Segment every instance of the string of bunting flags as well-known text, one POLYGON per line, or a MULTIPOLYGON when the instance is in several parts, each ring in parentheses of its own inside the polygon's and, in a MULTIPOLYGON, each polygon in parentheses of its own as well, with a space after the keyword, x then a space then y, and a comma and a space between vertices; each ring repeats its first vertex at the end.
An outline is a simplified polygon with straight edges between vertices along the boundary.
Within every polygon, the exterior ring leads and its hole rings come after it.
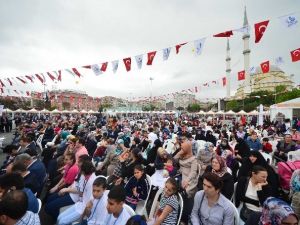
MULTIPOLYGON (((64 70, 73 76, 80 78, 84 76, 80 69, 91 69, 97 77, 98 76, 108 71, 109 66, 109 62, 104 62, 102 63, 97 63, 83 66, 57 70, 53 71, 13 77, 0 78, 0 89, 1 93, 4 93, 4 88, 11 87, 20 84, 32 84, 37 81, 44 85, 49 79, 52 81, 62 81, 62 74, 64 70)), ((197 56, 202 54, 206 38, 205 37, 193 41, 180 43, 172 47, 167 47, 159 50, 162 54, 162 60, 167 61, 171 53, 175 50, 175 55, 179 55, 181 48, 182 48, 192 44, 192 51, 197 56)), ((141 54, 131 57, 127 57, 122 59, 126 71, 128 72, 132 70, 133 60, 135 60, 137 69, 142 69, 144 63, 149 66, 153 65, 154 59, 156 59, 159 51, 151 51, 145 54, 141 54), (144 61, 144 57, 146 57, 145 63, 144 61)), ((259 43, 261 40, 268 27, 270 20, 266 20, 254 24, 255 43, 259 43)), ((297 12, 278 17, 284 27, 288 27, 289 28, 297 26, 298 22, 298 17, 297 12)), ((236 33, 242 33, 249 32, 250 26, 235 29, 211 35, 216 38, 224 37, 228 38, 232 36, 236 33)), ((292 62, 296 62, 300 60, 300 47, 290 52, 292 62)), ((110 62, 112 72, 116 73, 119 69, 120 60, 114 60, 110 62)), ((264 74, 269 71, 270 65, 268 60, 260 65, 264 74)), ((245 71, 240 71, 238 74, 238 80, 245 80, 245 71)), ((226 77, 223 77, 220 82, 224 87, 226 84, 226 77)), ((282 57, 278 57, 275 63, 283 63, 282 57)), ((217 84, 219 81, 212 81, 210 84, 217 84)), ((205 86, 209 87, 209 82, 202 85, 205 86)), ((197 94, 196 86, 192 89, 197 94)), ((27 96, 27 94, 23 91, 23 95, 27 96)), ((190 88, 186 90, 190 92, 190 88)))

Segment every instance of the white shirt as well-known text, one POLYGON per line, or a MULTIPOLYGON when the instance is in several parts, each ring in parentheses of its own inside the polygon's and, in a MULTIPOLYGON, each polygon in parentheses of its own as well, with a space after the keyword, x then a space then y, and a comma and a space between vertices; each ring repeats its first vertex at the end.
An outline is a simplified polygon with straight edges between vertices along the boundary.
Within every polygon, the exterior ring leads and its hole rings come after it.
POLYGON ((127 221, 131 216, 130 215, 126 210, 127 209, 123 208, 121 214, 116 218, 112 215, 114 214, 107 214, 107 215, 105 219, 105 223, 103 224, 108 225, 126 225, 127 221))
MULTIPOLYGON (((256 186, 254 186, 250 178, 249 184, 245 195, 245 196, 249 198, 254 200, 259 201, 257 193, 258 189, 256 186)), ((260 207, 258 207, 252 204, 246 203, 245 203, 248 209, 258 212, 261 212, 262 210, 262 208, 260 207)))
POLYGON ((151 141, 150 145, 151 147, 152 148, 154 144, 154 141, 158 139, 157 135, 155 133, 151 132, 148 134, 148 137, 151 141))
POLYGON ((108 195, 109 190, 105 191, 100 199, 93 199, 93 207, 92 207, 90 216, 87 220, 87 224, 90 225, 105 225, 103 217, 104 218, 106 218, 108 214, 106 207, 107 203, 108 195))

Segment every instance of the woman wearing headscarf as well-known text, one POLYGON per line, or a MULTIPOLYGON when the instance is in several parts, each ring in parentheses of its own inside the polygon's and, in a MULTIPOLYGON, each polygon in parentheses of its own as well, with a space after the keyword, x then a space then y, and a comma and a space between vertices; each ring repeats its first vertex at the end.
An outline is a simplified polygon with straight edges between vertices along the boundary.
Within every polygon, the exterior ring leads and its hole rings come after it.
POLYGON ((156 139, 153 146, 149 151, 147 155, 147 160, 146 165, 147 163, 146 172, 150 176, 154 174, 155 170, 154 163, 156 159, 158 150, 161 146, 162 148, 162 142, 158 139, 156 139))
POLYGON ((211 130, 208 130, 206 133, 206 140, 207 142, 211 142, 215 147, 216 145, 216 141, 217 143, 216 137, 213 135, 211 130))
POLYGON ((211 160, 215 155, 214 148, 214 144, 210 142, 206 142, 204 146, 204 149, 200 149, 200 150, 197 156, 197 160, 198 160, 201 166, 200 176, 201 175, 202 175, 207 167, 207 166, 211 165, 211 160))
POLYGON ((242 164, 238 172, 238 179, 241 177, 249 177, 251 174, 252 168, 256 165, 262 166, 263 167, 267 170, 268 174, 268 178, 267 179, 268 183, 272 186, 274 198, 278 196, 279 180, 278 176, 275 172, 273 168, 269 165, 260 152, 256 151, 250 151, 250 153, 249 157, 243 159, 242 164))
POLYGON ((250 153, 250 149, 249 147, 243 138, 237 138, 237 145, 236 143, 235 148, 234 150, 236 158, 240 161, 242 161, 243 158, 248 157, 250 153))
POLYGON ((294 210, 296 215, 299 217, 300 217, 300 169, 293 171, 293 173, 290 182, 290 192, 291 206, 292 206, 294 210))
POLYGON ((268 197, 265 201, 263 205, 262 213, 257 213, 251 214, 251 215, 245 224, 246 225, 298 225, 299 219, 293 210, 292 207, 282 200, 272 197, 268 197))
MULTIPOLYGON (((227 171, 227 168, 225 160, 221 157, 217 155, 215 155, 211 160, 211 166, 207 166, 205 172, 211 172, 219 176, 220 178, 223 182, 223 186, 221 190, 221 192, 226 198, 230 200, 233 194, 234 188, 234 183, 232 175, 227 171)), ((199 181, 202 182, 202 181, 203 180, 199 181)))

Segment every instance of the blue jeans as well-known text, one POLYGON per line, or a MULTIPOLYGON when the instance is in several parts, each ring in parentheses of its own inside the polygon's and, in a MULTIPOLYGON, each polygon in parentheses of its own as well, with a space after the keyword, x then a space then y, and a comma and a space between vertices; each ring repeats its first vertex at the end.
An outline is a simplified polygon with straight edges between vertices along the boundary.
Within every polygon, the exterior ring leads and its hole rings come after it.
POLYGON ((55 194, 51 194, 48 198, 45 207, 45 212, 48 214, 56 221, 59 214, 59 211, 62 207, 74 204, 74 203, 69 194, 67 193, 61 196, 58 195, 58 193, 53 193, 55 194))
POLYGON ((76 211, 75 206, 76 205, 74 205, 67 209, 59 215, 57 221, 57 225, 70 225, 74 222, 80 219, 81 214, 76 211))

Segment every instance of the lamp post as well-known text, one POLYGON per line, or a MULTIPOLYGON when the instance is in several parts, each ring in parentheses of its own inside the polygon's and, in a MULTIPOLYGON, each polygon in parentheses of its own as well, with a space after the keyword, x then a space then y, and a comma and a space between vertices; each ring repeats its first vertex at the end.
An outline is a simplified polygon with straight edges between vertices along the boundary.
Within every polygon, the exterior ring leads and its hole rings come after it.
POLYGON ((148 78, 150 79, 150 109, 151 111, 152 103, 152 81, 155 79, 152 77, 148 78))

